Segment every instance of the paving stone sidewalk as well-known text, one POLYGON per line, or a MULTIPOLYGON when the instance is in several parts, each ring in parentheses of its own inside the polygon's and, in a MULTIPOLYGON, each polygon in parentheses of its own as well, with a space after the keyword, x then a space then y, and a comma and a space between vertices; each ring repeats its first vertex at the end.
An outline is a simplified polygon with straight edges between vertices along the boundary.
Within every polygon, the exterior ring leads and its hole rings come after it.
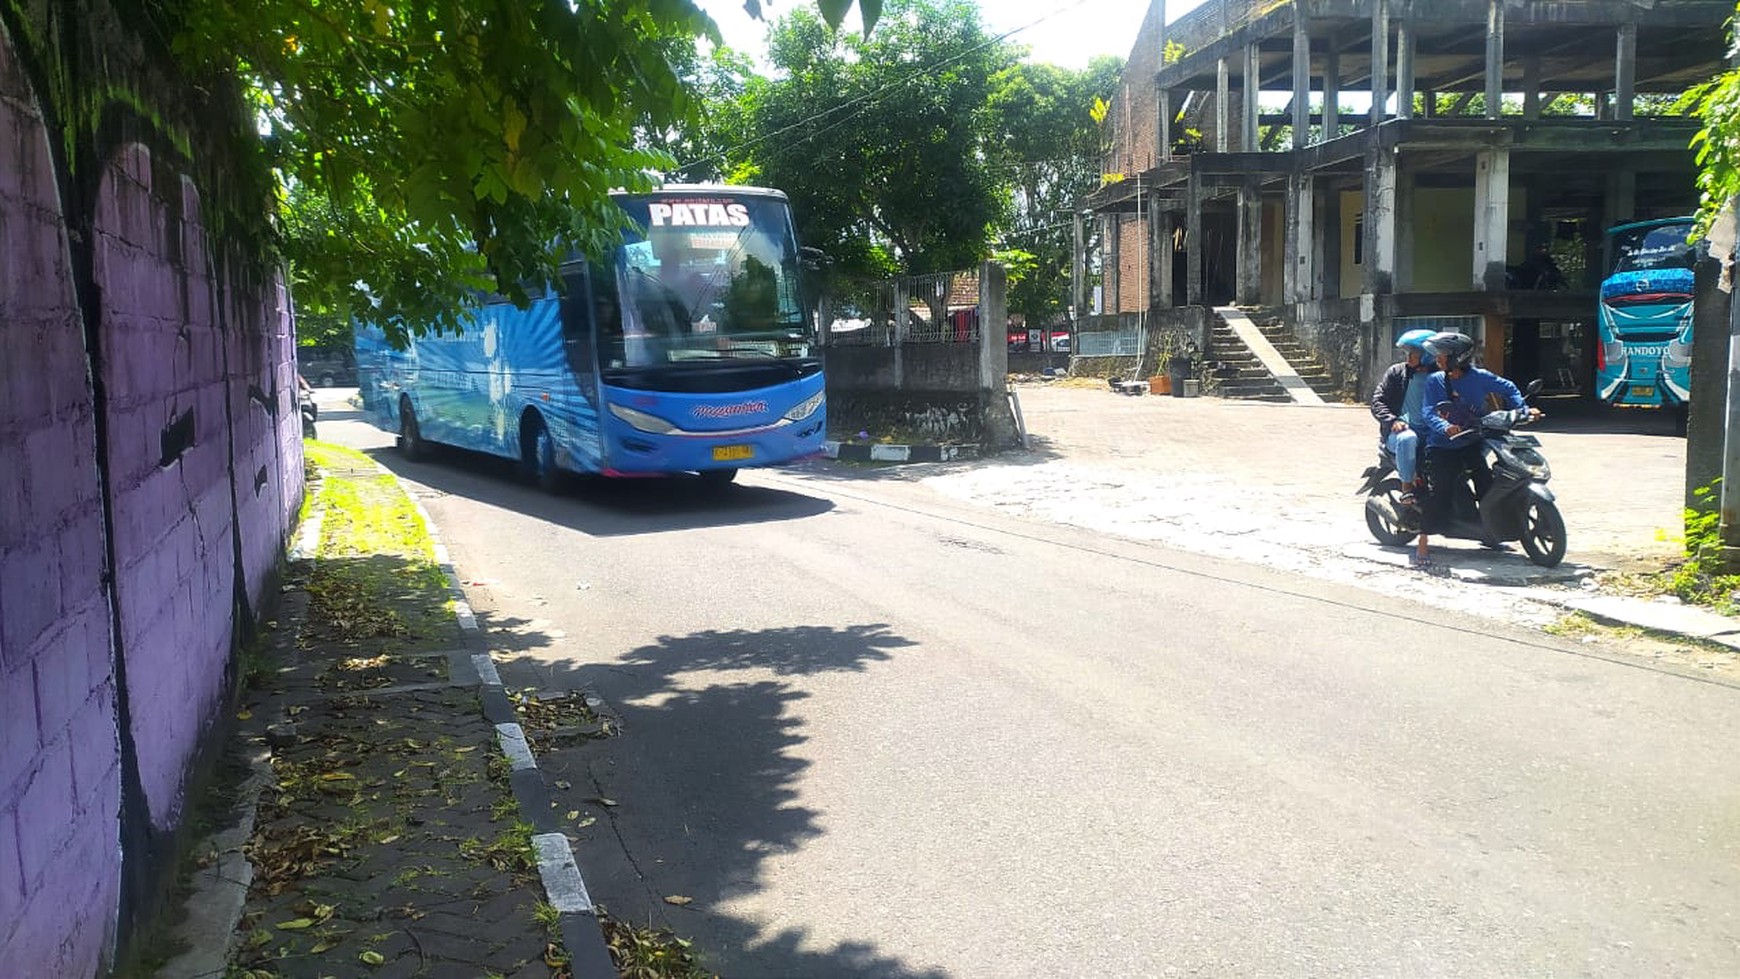
MULTIPOLYGON (((521 812, 496 720, 486 716, 474 645, 459 624, 447 578, 423 536, 416 508, 391 476, 359 458, 354 468, 328 465, 309 493, 329 505, 315 507, 302 558, 291 564, 275 621, 266 624, 264 644, 244 657, 250 671, 237 737, 226 768, 242 823, 208 844, 194 886, 220 895, 191 905, 192 919, 207 918, 205 941, 159 975, 249 977, 564 977, 576 974, 562 940, 574 919, 547 903, 532 818, 521 812)), ((603 946, 595 939, 586 962, 595 967, 603 946)))

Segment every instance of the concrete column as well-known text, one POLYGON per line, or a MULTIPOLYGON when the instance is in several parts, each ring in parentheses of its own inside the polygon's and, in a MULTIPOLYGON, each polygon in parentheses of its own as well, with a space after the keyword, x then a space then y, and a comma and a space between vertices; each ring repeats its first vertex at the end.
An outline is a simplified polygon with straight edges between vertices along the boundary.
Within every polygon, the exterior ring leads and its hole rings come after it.
POLYGON ((1386 105, 1390 94, 1389 85, 1389 15, 1388 0, 1372 0, 1371 30, 1371 92, 1370 125, 1374 127, 1381 125, 1386 117, 1386 105))
POLYGON ((1262 206, 1260 186, 1256 178, 1247 178, 1239 187, 1237 227, 1237 263, 1235 279, 1236 299, 1240 305, 1258 305, 1261 298, 1261 240, 1262 206))
POLYGON ((1541 110, 1540 88, 1541 62, 1539 56, 1531 54, 1523 58, 1523 115, 1525 119, 1534 120, 1539 119, 1541 110))
POLYGON ((1291 303, 1307 302, 1313 298, 1316 281, 1314 257, 1315 239, 1313 228, 1315 201, 1313 177, 1306 173, 1294 173, 1288 177, 1286 208, 1286 263, 1283 276, 1285 301, 1291 303))
POLYGON ((1415 34, 1410 18, 1405 17, 1398 26, 1397 33, 1396 67, 1395 84, 1397 100, 1396 117, 1402 119, 1410 119, 1414 117, 1415 73, 1415 55, 1416 51, 1415 34))
POLYGON ((1610 170, 1607 175, 1602 232, 1616 225, 1634 220, 1636 212, 1636 171, 1629 169, 1610 170))
POLYGON ((1146 212, 1148 233, 1148 258, 1147 267, 1149 303, 1150 307, 1166 308, 1171 306, 1170 293, 1162 291, 1161 274, 1162 258, 1169 260, 1168 240, 1164 238, 1161 215, 1163 207, 1161 198, 1156 195, 1149 199, 1146 212))
POLYGON ((1003 264, 993 261, 981 263, 979 280, 980 388, 999 394, 1006 390, 1008 369, 1007 318, 1007 275, 1003 264))
POLYGON ((1505 287, 1505 267, 1507 256, 1509 198, 1509 154, 1506 149, 1476 153, 1474 234, 1473 243, 1472 288, 1478 291, 1502 291, 1505 287))
POLYGON ((1225 153, 1229 151, 1229 133, 1230 65, 1228 57, 1222 56, 1217 61, 1215 120, 1216 129, 1214 146, 1217 153, 1225 153))
POLYGON ((1158 147, 1158 159, 1163 162, 1171 161, 1172 157, 1172 139, 1171 132, 1173 116, 1169 89, 1159 89, 1157 93, 1156 118, 1156 128, 1158 147))
POLYGON ((1310 79, 1310 43, 1308 25, 1298 5, 1294 4, 1295 22, 1293 40, 1292 86, 1293 90, 1292 129, 1292 144, 1295 149, 1304 147, 1310 143, 1309 96, 1311 92, 1310 79))
MULTIPOLYGON (((1720 507, 1718 530, 1720 553, 1713 555, 1699 555, 1722 565, 1729 572, 1740 571, 1740 302, 1731 297, 1728 341, 1725 404, 1726 409, 1722 480, 1718 494, 1720 507)), ((1713 401, 1721 399, 1723 392, 1719 386, 1707 395, 1713 401)), ((1740 222, 1740 205, 1735 206, 1735 218, 1740 222)))
POLYGON ((1313 213, 1314 217, 1313 236, 1318 245, 1314 254, 1315 283, 1310 291, 1313 298, 1336 299, 1342 296, 1341 268, 1344 239, 1341 204, 1344 188, 1326 179, 1316 186, 1313 213))
POLYGON ((1102 265, 1102 312, 1114 316, 1121 312, 1121 242, 1122 214, 1114 211, 1108 215, 1105 222, 1105 234, 1102 252, 1104 259, 1102 265))
POLYGON ((1399 156, 1396 162, 1395 200, 1396 246, 1396 263, 1393 292, 1402 293, 1412 291, 1414 284, 1414 247, 1415 181, 1412 173, 1401 166, 1399 156))
POLYGON ((1175 291, 1174 272, 1175 246, 1174 241, 1177 224, 1177 215, 1169 205, 1161 208, 1158 224, 1159 246, 1156 250, 1157 270, 1156 294, 1163 308, 1173 308, 1175 291))
POLYGON ((1614 105, 1614 117, 1620 121, 1632 120, 1634 107, 1637 30, 1635 22, 1619 26, 1617 42, 1614 105))
MULTIPOLYGON (((1155 160, 1162 162, 1171 160, 1170 123, 1171 119, 1169 91, 1161 86, 1156 74, 1155 90, 1156 120, 1155 130, 1157 142, 1155 160)), ((1155 63, 1163 72, 1166 64, 1165 53, 1168 36, 1165 0, 1156 0, 1151 5, 1157 16, 1155 63)))
POLYGON ((1365 209, 1363 223, 1363 261, 1362 292, 1373 295, 1388 294, 1395 292, 1395 278, 1397 235, 1396 192, 1397 162, 1395 151, 1374 144, 1367 152, 1365 186, 1365 209))
POLYGON ((1323 102, 1322 124, 1323 140, 1327 141, 1338 137, 1340 124, 1339 111, 1339 89, 1340 75, 1339 52, 1332 46, 1326 53, 1324 70, 1322 78, 1323 102))
POLYGON ((1203 271, 1204 263, 1203 222, 1204 190, 1201 176, 1193 171, 1189 177, 1186 208, 1187 234, 1187 269, 1186 300, 1188 305, 1200 305, 1203 300, 1203 271))
POLYGON ((1486 119, 1499 119, 1502 106, 1504 46, 1504 13, 1503 0, 1489 0, 1485 73, 1486 119))
POLYGON ((898 276, 895 280, 893 292, 894 296, 893 324, 894 328, 894 344, 897 348, 904 343, 909 331, 910 305, 908 278, 898 276))
POLYGON ((1259 145, 1259 123, 1260 109, 1259 96, 1261 88, 1259 48, 1255 43, 1246 45, 1244 53, 1243 88, 1243 110, 1241 150, 1245 152, 1256 152, 1259 145))

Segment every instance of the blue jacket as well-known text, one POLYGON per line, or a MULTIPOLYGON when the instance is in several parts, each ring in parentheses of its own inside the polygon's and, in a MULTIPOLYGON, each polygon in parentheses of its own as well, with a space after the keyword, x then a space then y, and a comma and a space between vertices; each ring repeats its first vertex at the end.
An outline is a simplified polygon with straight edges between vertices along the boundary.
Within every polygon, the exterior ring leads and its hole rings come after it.
POLYGON ((1448 434, 1448 427, 1454 423, 1466 430, 1478 424, 1478 418, 1489 411, 1525 407, 1526 403, 1520 391, 1512 382, 1489 371, 1472 366, 1460 377, 1452 381, 1446 372, 1434 373, 1427 378, 1422 412, 1428 432, 1427 447, 1448 447, 1454 444, 1448 434), (1441 412, 1438 406, 1445 401, 1451 401, 1453 406, 1441 412))

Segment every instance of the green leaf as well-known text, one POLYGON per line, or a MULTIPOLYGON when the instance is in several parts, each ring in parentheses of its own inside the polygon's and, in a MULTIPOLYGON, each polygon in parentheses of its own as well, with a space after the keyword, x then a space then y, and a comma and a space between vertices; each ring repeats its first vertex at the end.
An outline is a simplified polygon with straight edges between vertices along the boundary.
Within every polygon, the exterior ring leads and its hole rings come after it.
POLYGON ((817 4, 825 20, 830 28, 837 30, 843 21, 846 14, 851 8, 852 0, 817 0, 817 4))

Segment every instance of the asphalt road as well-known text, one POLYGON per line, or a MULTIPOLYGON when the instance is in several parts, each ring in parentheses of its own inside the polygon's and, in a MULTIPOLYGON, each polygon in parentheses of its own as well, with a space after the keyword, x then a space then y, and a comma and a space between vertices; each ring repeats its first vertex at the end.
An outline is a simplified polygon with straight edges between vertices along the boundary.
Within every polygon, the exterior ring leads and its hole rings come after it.
MULTIPOLYGON (((465 457, 408 466, 386 449, 380 460, 418 485, 495 640, 510 685, 595 690, 622 716, 623 734, 553 758, 561 803, 603 819, 576 832, 592 896, 622 918, 670 922, 725 976, 1740 975, 1740 758, 1732 749, 1740 689, 1594 654, 1554 639, 1326 581, 1005 514, 907 480, 831 467, 753 474, 719 498, 680 483, 640 482, 553 498, 513 483, 503 467, 465 457)), ((329 409, 321 435, 366 448, 391 441, 329 409)))

